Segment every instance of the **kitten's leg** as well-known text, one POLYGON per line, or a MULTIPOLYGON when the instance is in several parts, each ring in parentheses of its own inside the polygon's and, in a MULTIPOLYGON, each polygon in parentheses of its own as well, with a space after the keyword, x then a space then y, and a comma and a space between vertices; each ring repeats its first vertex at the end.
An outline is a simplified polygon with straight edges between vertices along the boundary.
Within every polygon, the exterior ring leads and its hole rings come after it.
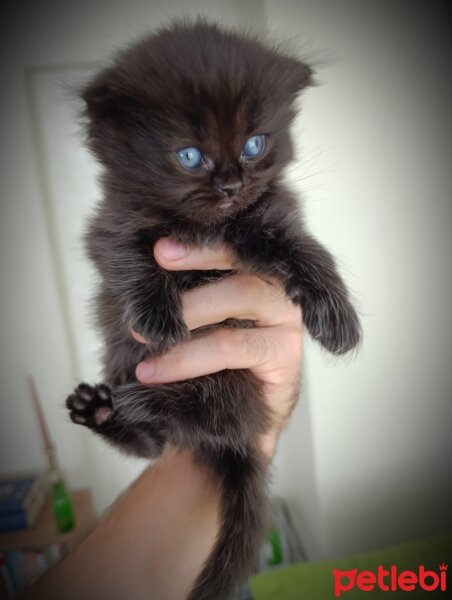
POLYGON ((122 448, 140 454, 136 449, 148 436, 154 445, 157 435, 157 445, 164 439, 179 447, 196 449, 202 441, 213 447, 232 448, 239 452, 244 451, 251 438, 266 431, 269 420, 267 410, 261 395, 261 383, 248 371, 226 371, 184 382, 152 386, 133 383, 115 387, 112 394, 106 386, 92 387, 82 383, 67 400, 70 416, 74 422, 88 427, 122 448))
POLYGON ((131 327, 146 339, 149 351, 153 353, 164 353, 179 342, 188 339, 189 332, 182 315, 182 308, 180 294, 175 282, 169 277, 160 277, 160 273, 156 271, 148 274, 147 279, 143 279, 140 285, 136 285, 135 293, 127 299, 126 317, 131 327))
MULTIPOLYGON (((125 239, 117 234, 110 234, 106 243, 106 234, 101 225, 92 225, 87 238, 90 255, 101 271, 104 281, 104 287, 111 299, 112 305, 121 308, 123 322, 137 331, 147 342, 149 350, 154 353, 165 352, 179 342, 189 337, 189 332, 183 319, 180 292, 173 276, 159 267, 154 258, 150 240, 137 235, 125 239)), ((100 307, 105 314, 111 308, 107 303, 100 307)))
POLYGON ((162 451, 165 441, 165 436, 149 423, 144 428, 139 424, 126 423, 118 417, 113 408, 111 391, 109 387, 101 384, 94 387, 82 382, 66 400, 66 404, 70 417, 73 422, 87 427, 100 435, 112 444, 126 452, 140 457, 151 458, 158 456, 162 451))
POLYGON ((290 263, 290 275, 284 283, 286 292, 291 299, 302 306, 304 323, 314 339, 318 340, 325 348, 334 354, 343 354, 353 349, 360 343, 362 335, 361 327, 357 313, 350 300, 349 293, 344 282, 338 273, 335 262, 331 254, 316 240, 310 236, 305 235, 290 263))
POLYGON ((245 235, 240 230, 240 236, 231 239, 234 250, 245 265, 250 265, 254 272, 280 280, 288 296, 302 307, 304 323, 312 337, 318 341, 328 350, 334 354, 344 354, 357 346, 361 339, 361 328, 357 314, 350 300, 348 291, 337 270, 334 258, 320 243, 307 233, 299 233, 295 236, 293 231, 287 232, 277 228, 273 230, 267 223, 265 227, 255 227, 245 235), (251 255, 250 248, 254 250, 251 255))

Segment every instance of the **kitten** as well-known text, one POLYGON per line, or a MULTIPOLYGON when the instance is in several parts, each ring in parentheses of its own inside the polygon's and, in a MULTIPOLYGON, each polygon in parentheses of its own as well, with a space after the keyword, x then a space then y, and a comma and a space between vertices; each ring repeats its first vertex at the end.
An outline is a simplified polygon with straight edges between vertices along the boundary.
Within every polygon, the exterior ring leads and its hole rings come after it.
POLYGON ((153 244, 164 235, 186 244, 228 245, 236 255, 239 268, 260 276, 278 278, 292 301, 301 305, 307 331, 333 354, 346 353, 360 342, 360 324, 331 255, 308 232, 295 197, 284 187, 280 175, 293 157, 289 129, 295 113, 294 103, 299 93, 311 82, 311 69, 305 64, 250 37, 199 21, 192 23, 176 23, 119 53, 111 66, 101 71, 83 90, 89 147, 103 166, 104 196, 86 234, 87 249, 102 278, 97 298, 97 315, 105 343, 104 369, 105 383, 94 387, 82 383, 66 401, 73 421, 87 426, 124 450, 146 457, 159 456, 166 442, 192 450, 197 460, 213 469, 221 485, 221 527, 217 542, 190 595, 190 600, 228 599, 255 566, 266 523, 266 465, 257 447, 256 437, 267 430, 270 420, 259 381, 248 370, 226 371, 184 382, 151 386, 138 384, 134 374, 137 363, 152 353, 161 353, 191 337, 181 313, 181 292, 228 275, 223 271, 165 272, 153 259, 153 244), (148 341, 147 347, 139 344, 130 335, 132 327, 148 341))

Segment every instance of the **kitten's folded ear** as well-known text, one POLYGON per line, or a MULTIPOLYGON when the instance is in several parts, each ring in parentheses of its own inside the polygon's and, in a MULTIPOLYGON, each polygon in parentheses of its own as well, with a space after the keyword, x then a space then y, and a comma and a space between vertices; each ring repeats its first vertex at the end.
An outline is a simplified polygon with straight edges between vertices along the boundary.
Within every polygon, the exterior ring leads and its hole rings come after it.
POLYGON ((82 88, 79 96, 85 101, 85 115, 92 119, 107 116, 115 109, 117 102, 117 94, 114 89, 113 82, 114 74, 112 69, 108 68, 103 70, 82 88))
POLYGON ((289 58, 291 75, 288 83, 290 85, 292 93, 296 95, 308 86, 315 85, 314 78, 314 73, 311 67, 307 64, 294 58, 289 58))
POLYGON ((306 63, 292 56, 276 54, 272 63, 266 65, 265 80, 268 84, 275 105, 287 106, 291 106, 299 94, 307 87, 314 84, 313 78, 314 73, 311 67, 306 63))
POLYGON ((98 160, 110 165, 115 156, 122 151, 125 142, 121 137, 122 133, 127 129, 124 114, 130 102, 127 96, 121 93, 117 78, 112 68, 106 68, 89 81, 79 92, 79 96, 84 100, 85 106, 82 113, 86 120, 85 127, 87 138, 87 144, 98 160))

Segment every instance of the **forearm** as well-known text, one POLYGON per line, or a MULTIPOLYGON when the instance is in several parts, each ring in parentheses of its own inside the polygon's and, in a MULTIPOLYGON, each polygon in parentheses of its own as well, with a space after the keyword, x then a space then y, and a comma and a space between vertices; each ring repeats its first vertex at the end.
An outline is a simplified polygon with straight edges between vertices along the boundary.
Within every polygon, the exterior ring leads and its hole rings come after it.
POLYGON ((212 548, 218 528, 219 502, 215 482, 208 471, 194 464, 190 453, 168 449, 153 467, 147 469, 109 511, 89 537, 39 583, 34 586, 24 595, 24 599, 69 600, 104 598, 119 600, 132 597, 137 599, 182 600, 186 597, 212 548))

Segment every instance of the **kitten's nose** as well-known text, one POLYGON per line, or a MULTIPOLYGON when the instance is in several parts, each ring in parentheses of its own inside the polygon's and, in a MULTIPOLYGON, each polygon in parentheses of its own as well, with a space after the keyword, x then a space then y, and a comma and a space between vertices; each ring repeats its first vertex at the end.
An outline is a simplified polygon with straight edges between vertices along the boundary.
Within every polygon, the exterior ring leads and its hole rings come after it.
POLYGON ((240 180, 235 180, 233 181, 223 182, 219 182, 217 186, 218 190, 227 196, 231 197, 237 194, 243 187, 243 182, 240 180))

